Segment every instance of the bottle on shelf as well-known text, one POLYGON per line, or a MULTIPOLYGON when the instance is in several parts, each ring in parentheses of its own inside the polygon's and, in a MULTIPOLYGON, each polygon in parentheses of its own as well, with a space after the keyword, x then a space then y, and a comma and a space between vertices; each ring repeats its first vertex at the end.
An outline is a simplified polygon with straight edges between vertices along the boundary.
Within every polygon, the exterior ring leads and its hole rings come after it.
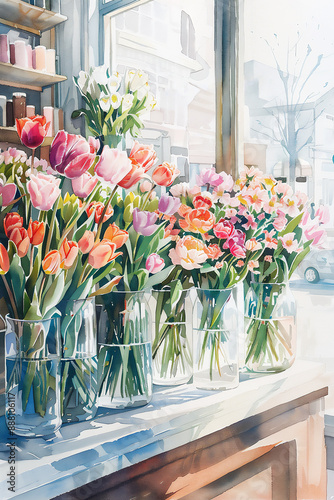
POLYGON ((7 101, 6 96, 0 95, 0 126, 6 126, 6 103, 7 101))
POLYGON ((15 122, 14 118, 13 107, 13 100, 9 99, 6 103, 6 126, 9 127, 13 127, 15 122))
POLYGON ((0 34, 0 62, 7 63, 9 63, 9 47, 7 34, 0 34))
POLYGON ((26 117, 26 94, 17 92, 13 94, 13 110, 14 122, 15 124, 15 119, 18 119, 26 117))

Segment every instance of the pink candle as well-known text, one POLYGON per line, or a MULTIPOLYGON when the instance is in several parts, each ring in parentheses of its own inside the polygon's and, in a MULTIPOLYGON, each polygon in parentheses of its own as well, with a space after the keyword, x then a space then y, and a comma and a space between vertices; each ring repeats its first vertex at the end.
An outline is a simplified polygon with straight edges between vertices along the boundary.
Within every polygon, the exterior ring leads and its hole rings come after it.
POLYGON ((7 34, 0 34, 0 62, 8 63, 9 61, 9 50, 7 34))
POLYGON ((50 125, 48 131, 46 135, 48 137, 53 137, 54 135, 54 108, 51 106, 47 106, 43 107, 43 114, 45 117, 47 122, 50 122, 50 125))
POLYGON ((14 42, 15 50, 15 65, 26 68, 28 67, 28 60, 26 46, 25 42, 22 40, 17 40, 14 42))
POLYGON ((39 45, 38 47, 37 45, 33 51, 33 68, 39 71, 46 71, 46 47, 44 46, 39 45))
POLYGON ((26 108, 26 117, 30 118, 35 115, 35 106, 33 105, 27 105, 26 108))
POLYGON ((32 61, 32 46, 30 45, 26 45, 27 59, 28 68, 33 68, 32 61))
POLYGON ((55 50, 53 49, 47 49, 46 52, 46 69, 47 73, 54 74, 55 74, 55 50))

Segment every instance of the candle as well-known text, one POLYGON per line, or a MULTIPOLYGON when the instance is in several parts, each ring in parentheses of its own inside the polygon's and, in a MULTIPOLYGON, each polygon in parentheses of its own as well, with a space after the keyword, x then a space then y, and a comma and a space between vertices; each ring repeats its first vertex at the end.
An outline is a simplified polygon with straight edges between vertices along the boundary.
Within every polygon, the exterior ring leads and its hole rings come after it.
POLYGON ((26 94, 17 92, 18 93, 13 93, 13 110, 14 120, 26 117, 26 94))
POLYGON ((6 125, 7 127, 11 127, 14 126, 15 121, 14 123, 13 105, 13 101, 11 100, 7 100, 6 105, 6 125))
POLYGON ((14 42, 15 50, 15 65, 26 68, 28 67, 28 60, 26 46, 25 42, 22 40, 17 40, 14 42))
POLYGON ((54 74, 55 74, 55 50, 53 49, 47 49, 46 52, 46 69, 47 73, 54 74))
POLYGON ((10 62, 11 64, 15 64, 15 47, 14 43, 10 43, 9 47, 10 49, 10 62))
POLYGON ((46 106, 44 107, 43 108, 43 115, 45 116, 46 120, 46 122, 50 122, 50 125, 48 131, 46 135, 48 137, 53 137, 54 135, 54 108, 51 106, 46 106))
POLYGON ((0 62, 8 63, 9 61, 9 48, 7 34, 0 34, 0 62))
POLYGON ((38 46, 37 45, 33 51, 33 65, 34 69, 41 71, 46 71, 46 47, 41 45, 38 46))
POLYGON ((29 68, 33 68, 32 59, 32 46, 28 44, 27 46, 26 44, 27 60, 27 67, 29 68))
POLYGON ((0 126, 6 126, 6 100, 7 102, 6 96, 0 95, 0 126))
POLYGON ((31 118, 33 116, 35 116, 35 106, 33 105, 26 105, 26 117, 31 118))

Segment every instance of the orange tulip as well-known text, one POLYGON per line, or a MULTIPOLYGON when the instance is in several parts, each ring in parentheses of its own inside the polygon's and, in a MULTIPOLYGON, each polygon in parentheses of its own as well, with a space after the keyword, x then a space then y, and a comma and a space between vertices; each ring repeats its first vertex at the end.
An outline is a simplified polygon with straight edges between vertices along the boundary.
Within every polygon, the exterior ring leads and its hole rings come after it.
POLYGON ((76 258, 78 254, 78 243, 73 241, 68 241, 68 240, 65 236, 65 238, 62 243, 60 248, 59 251, 61 258, 61 262, 60 267, 63 269, 69 269, 73 265, 76 258))
POLYGON ((30 220, 30 221, 27 232, 30 240, 30 243, 35 246, 36 246, 40 245, 43 241, 45 233, 45 226, 43 222, 35 221, 30 220))
POLYGON ((10 212, 5 216, 4 221, 4 228, 6 236, 9 237, 11 231, 15 228, 21 228, 23 225, 23 218, 16 212, 10 212))
POLYGON ((107 239, 103 239, 103 240, 95 244, 93 248, 89 253, 88 262, 93 268, 98 269, 104 266, 112 261, 122 254, 122 252, 114 253, 116 249, 116 244, 107 239))
POLYGON ((116 249, 120 248, 127 240, 129 236, 127 231, 122 230, 114 223, 110 224, 106 230, 104 235, 104 239, 108 239, 109 240, 116 245, 116 249))
POLYGON ((8 253, 5 247, 0 243, 0 274, 5 274, 8 272, 10 265, 8 253))
POLYGON ((80 250, 83 254, 89 253, 92 248, 93 249, 95 236, 93 231, 86 230, 85 232, 78 242, 78 246, 80 250))
POLYGON ((30 242, 30 241, 27 230, 25 228, 21 227, 22 228, 15 228, 10 232, 9 239, 15 244, 17 249, 17 253, 20 258, 24 257, 27 253, 29 248, 30 242))
POLYGON ((16 126, 18 134, 21 140, 22 144, 29 148, 34 149, 42 144, 49 128, 51 122, 46 122, 46 118, 43 116, 37 116, 39 115, 28 118, 16 119, 16 126))
POLYGON ((61 256, 59 251, 57 250, 51 250, 45 257, 42 262, 42 267, 45 273, 55 275, 60 268, 61 262, 61 256))
POLYGON ((215 222, 215 218, 213 214, 208 210, 204 208, 200 208, 198 209, 194 209, 189 212, 185 215, 185 219, 179 221, 180 227, 187 231, 196 232, 203 234, 208 232, 213 226, 215 222))
POLYGON ((164 162, 155 169, 152 174, 152 179, 156 185, 167 187, 171 185, 175 179, 180 173, 174 164, 169 164, 168 162, 164 162))
MULTIPOLYGON (((102 215, 103 209, 104 211, 104 204, 101 202, 92 201, 88 206, 86 210, 88 217, 92 214, 95 209, 95 222, 98 224, 102 215)), ((104 222, 110 218, 113 214, 113 208, 109 205, 107 210, 103 218, 103 222, 104 222)))

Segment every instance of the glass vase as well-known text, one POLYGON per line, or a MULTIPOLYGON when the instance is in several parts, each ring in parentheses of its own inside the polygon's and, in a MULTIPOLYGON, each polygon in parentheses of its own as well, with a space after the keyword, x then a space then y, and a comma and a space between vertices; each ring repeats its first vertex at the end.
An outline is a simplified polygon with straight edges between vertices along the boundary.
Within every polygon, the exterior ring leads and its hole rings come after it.
POLYGON ((257 283, 251 282, 248 289, 245 300, 245 318, 246 352, 245 366, 250 372, 278 372, 289 368, 294 362, 296 351, 296 303, 288 283, 257 283))
POLYGON ((176 385, 187 383, 192 376, 192 306, 189 294, 189 290, 183 290, 181 284, 177 283, 174 287, 161 290, 152 290, 151 306, 153 322, 153 338, 152 347, 153 369, 153 383, 159 385, 176 385))
POLYGON ((115 292, 104 296, 104 308, 100 314, 99 325, 99 350, 98 365, 99 397, 98 402, 100 406, 112 408, 126 408, 146 405, 152 399, 152 359, 151 336, 151 317, 148 304, 148 293, 142 291, 134 292, 115 292))
POLYGON ((6 422, 10 433, 21 436, 30 437, 39 437, 52 434, 60 428, 61 424, 59 363, 61 354, 60 339, 59 318, 54 318, 36 321, 20 320, 6 316, 6 332, 5 336, 6 352, 6 422))
POLYGON ((196 289, 196 298, 194 310, 193 354, 194 358, 193 369, 193 382, 197 388, 211 390, 224 390, 237 387, 239 383, 238 362, 239 328, 237 298, 237 287, 227 289, 196 289))
POLYGON ((97 411, 97 331, 95 307, 95 303, 94 299, 81 299, 67 302, 61 323, 62 345, 62 358, 60 363, 61 371, 61 399, 62 419, 63 423, 83 421, 93 419, 97 411))

